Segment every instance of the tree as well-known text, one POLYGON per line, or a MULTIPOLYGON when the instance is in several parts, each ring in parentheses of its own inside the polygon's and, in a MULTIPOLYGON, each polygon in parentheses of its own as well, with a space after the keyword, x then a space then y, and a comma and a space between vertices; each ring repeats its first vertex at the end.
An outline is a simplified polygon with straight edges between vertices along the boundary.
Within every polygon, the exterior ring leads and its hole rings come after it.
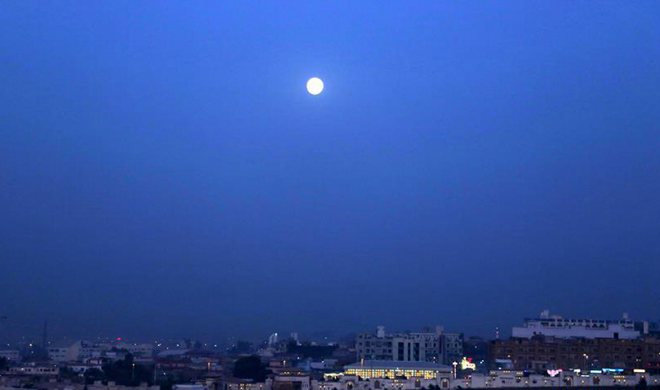
POLYGON ((0 371, 2 371, 7 369, 9 364, 8 363, 8 359, 3 357, 0 357, 0 371))
POLYGON ((68 367, 60 367, 59 371, 59 375, 60 379, 63 379, 74 380, 78 379, 79 375, 70 368, 68 367))
POLYGON ((107 380, 116 382, 117 385, 132 386, 136 386, 143 382, 151 383, 153 375, 153 371, 145 366, 139 364, 135 364, 132 354, 127 354, 124 360, 119 360, 112 363, 105 364, 103 367, 103 371, 107 380))
POLYGON ((638 384, 637 383, 636 388, 641 389, 646 389, 647 387, 647 382, 645 377, 641 377, 638 384))
POLYGON ((234 365, 233 376, 237 378, 246 379, 251 379, 255 382, 261 382, 265 381, 266 377, 269 372, 258 356, 253 355, 246 357, 242 357, 237 360, 234 365))
POLYGON ((101 381, 105 379, 105 375, 103 371, 97 368, 90 368, 84 372, 85 383, 88 384, 92 384, 96 381, 101 381))

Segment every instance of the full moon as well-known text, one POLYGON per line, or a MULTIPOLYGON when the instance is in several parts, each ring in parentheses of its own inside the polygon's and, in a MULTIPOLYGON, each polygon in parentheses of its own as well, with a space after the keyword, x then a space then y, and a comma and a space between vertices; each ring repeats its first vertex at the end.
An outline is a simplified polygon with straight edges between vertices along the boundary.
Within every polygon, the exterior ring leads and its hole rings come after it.
POLYGON ((319 78, 315 77, 308 79, 306 86, 308 92, 312 95, 316 95, 320 94, 323 90, 324 89, 324 85, 323 81, 319 78))

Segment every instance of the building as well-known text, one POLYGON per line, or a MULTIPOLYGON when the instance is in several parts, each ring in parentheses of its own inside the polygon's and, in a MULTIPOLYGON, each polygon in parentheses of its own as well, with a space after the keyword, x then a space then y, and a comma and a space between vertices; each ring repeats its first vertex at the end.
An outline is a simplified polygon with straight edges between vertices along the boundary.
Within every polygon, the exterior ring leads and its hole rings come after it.
POLYGON ((437 328, 435 332, 428 331, 423 332, 392 334, 386 334, 384 326, 379 326, 376 333, 363 333, 358 335, 356 339, 356 351, 358 360, 364 359, 390 361, 438 362, 440 357, 440 333, 442 328, 437 328))
POLYGON ((224 379, 222 386, 222 390, 272 390, 272 379, 268 379, 264 382, 253 382, 250 380, 234 378, 229 379, 224 379))
POLYGON ((635 330, 639 331, 642 336, 651 336, 656 338, 660 338, 660 323, 656 322, 646 321, 636 321, 635 324, 635 330))
POLYGON ((616 388, 641 386, 643 382, 651 388, 657 388, 660 384, 660 377, 652 375, 642 370, 629 374, 602 372, 591 372, 557 371, 544 374, 532 374, 516 370, 495 370, 487 374, 475 373, 454 378, 448 367, 442 367, 437 373, 431 362, 388 362, 364 362, 372 366, 373 370, 365 371, 359 364, 346 366, 344 373, 326 373, 322 380, 305 375, 277 376, 258 383, 242 380, 225 382, 223 390, 404 390, 445 389, 449 390, 489 388, 546 388, 550 389, 567 388, 616 388), (405 371, 426 371, 430 367, 431 374, 418 376, 413 373, 406 376, 405 371), (398 363, 400 366, 397 374, 389 375, 398 363))
POLYGON ((444 333, 444 332, 440 334, 440 340, 439 338, 440 345, 441 363, 448 365, 460 361, 464 355, 463 344, 463 334, 459 333, 444 333))
POLYGON ((75 355, 72 350, 71 352, 69 347, 49 347, 47 350, 49 359, 53 361, 58 363, 65 362, 74 361, 77 359, 77 355, 75 355))
POLYGON ((558 372, 553 375, 528 374, 518 371, 494 371, 488 375, 476 374, 451 382, 451 389, 468 388, 549 388, 553 389, 562 388, 572 388, 583 389, 589 387, 621 388, 625 386, 637 388, 642 380, 649 386, 657 387, 660 382, 660 377, 641 372, 630 375, 614 375, 595 372, 587 373, 567 371, 558 372))
POLYGON ((59 375, 59 368, 56 366, 25 365, 24 365, 23 366, 13 367, 9 367, 9 373, 15 375, 43 376, 55 376, 59 375))
POLYGON ((9 361, 16 362, 20 360, 20 354, 18 350, 0 350, 0 358, 3 358, 8 360, 9 361))
POLYGON ((126 343, 122 342, 115 345, 115 348, 121 350, 126 350, 131 354, 135 356, 144 357, 150 357, 153 355, 154 349, 152 345, 143 343, 142 344, 134 343, 126 343))
POLYGON ((82 361, 86 359, 101 357, 106 348, 99 345, 80 340, 69 346, 54 346, 47 349, 49 359, 56 362, 67 362, 82 361))
POLYGON ((510 360, 512 367, 517 370, 526 370, 538 372, 545 372, 550 369, 571 369, 594 370, 606 368, 615 368, 628 370, 639 369, 654 371, 660 370, 660 340, 655 338, 637 339, 625 339, 603 338, 599 339, 579 338, 570 339, 540 336, 529 338, 512 338, 508 340, 493 340, 490 345, 491 361, 503 361, 510 360))
POLYGON ((451 371, 450 367, 428 362, 392 361, 365 360, 344 367, 344 374, 359 377, 363 379, 378 379, 413 378, 436 379, 439 373, 449 374, 451 371))
POLYGON ((294 370, 289 372, 282 372, 275 376, 272 383, 272 390, 311 390, 311 378, 308 376, 294 370))
POLYGON ((512 328, 512 337, 517 338, 530 338, 537 335, 550 336, 560 338, 581 338, 594 339, 599 338, 622 339, 635 339, 640 337, 640 332, 635 329, 635 323, 628 318, 627 314, 624 314, 622 319, 617 321, 588 319, 572 319, 566 318, 556 315, 551 315, 548 310, 544 310, 538 318, 526 319, 522 326, 512 328))
POLYGON ((140 385, 136 387, 134 386, 127 386, 119 385, 114 382, 110 381, 106 383, 99 381, 97 381, 92 384, 88 385, 82 384, 77 386, 74 390, 160 390, 160 386, 156 385, 150 386, 146 383, 140 383, 140 385))
POLYGON ((486 372, 488 368, 488 350, 489 342, 480 337, 469 337, 468 339, 464 340, 463 347, 464 358, 465 357, 475 363, 478 371, 486 372))
MULTIPOLYGON (((312 381, 312 390, 408 390, 439 389, 451 389, 452 374, 448 371, 450 369, 446 367, 438 372, 435 376, 431 375, 424 377, 406 377, 402 375, 391 378, 362 377, 354 375, 341 374, 325 375, 323 381, 312 381)), ((403 364, 420 364, 425 365, 433 363, 423 362, 419 363, 411 362, 406 362, 403 364)))

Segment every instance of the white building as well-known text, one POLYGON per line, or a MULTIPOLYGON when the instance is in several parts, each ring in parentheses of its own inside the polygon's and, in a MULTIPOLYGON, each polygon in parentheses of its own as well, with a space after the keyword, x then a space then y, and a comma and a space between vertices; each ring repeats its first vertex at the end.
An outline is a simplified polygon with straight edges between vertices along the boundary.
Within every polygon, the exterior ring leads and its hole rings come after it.
POLYGON ((395 379, 403 377, 422 379, 431 379, 435 380, 439 375, 448 375, 452 372, 450 367, 430 362, 391 361, 366 360, 348 365, 344 367, 344 374, 350 376, 355 376, 364 379, 395 379))
POLYGON ((558 338, 585 338, 590 339, 601 338, 624 339, 635 339, 640 337, 640 332, 634 329, 634 322, 630 320, 626 314, 618 321, 587 319, 570 319, 555 315, 550 315, 549 310, 544 310, 538 318, 530 319, 526 319, 522 327, 512 327, 512 337, 517 338, 530 338, 537 335, 550 336, 558 338))
POLYGON ((440 335, 443 329, 439 326, 435 332, 423 332, 390 334, 386 334, 383 326, 379 326, 376 333, 363 333, 358 335, 356 339, 356 350, 358 360, 364 359, 373 360, 407 361, 420 362, 438 362, 440 358, 440 335))
POLYGON ((48 350, 49 359, 56 362, 68 362, 81 361, 88 359, 101 357, 103 353, 107 348, 99 345, 80 340, 67 347, 60 346, 58 347, 49 347, 48 350))

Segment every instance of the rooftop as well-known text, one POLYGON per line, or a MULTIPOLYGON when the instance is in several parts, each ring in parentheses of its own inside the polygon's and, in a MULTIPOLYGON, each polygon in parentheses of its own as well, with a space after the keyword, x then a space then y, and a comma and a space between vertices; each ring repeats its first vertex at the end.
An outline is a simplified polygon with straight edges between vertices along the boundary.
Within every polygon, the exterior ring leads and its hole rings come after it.
POLYGON ((344 369, 365 369, 363 368, 372 369, 408 369, 441 370, 450 370, 449 366, 442 365, 431 362, 405 361, 368 360, 364 360, 362 363, 358 362, 344 366, 344 369))

